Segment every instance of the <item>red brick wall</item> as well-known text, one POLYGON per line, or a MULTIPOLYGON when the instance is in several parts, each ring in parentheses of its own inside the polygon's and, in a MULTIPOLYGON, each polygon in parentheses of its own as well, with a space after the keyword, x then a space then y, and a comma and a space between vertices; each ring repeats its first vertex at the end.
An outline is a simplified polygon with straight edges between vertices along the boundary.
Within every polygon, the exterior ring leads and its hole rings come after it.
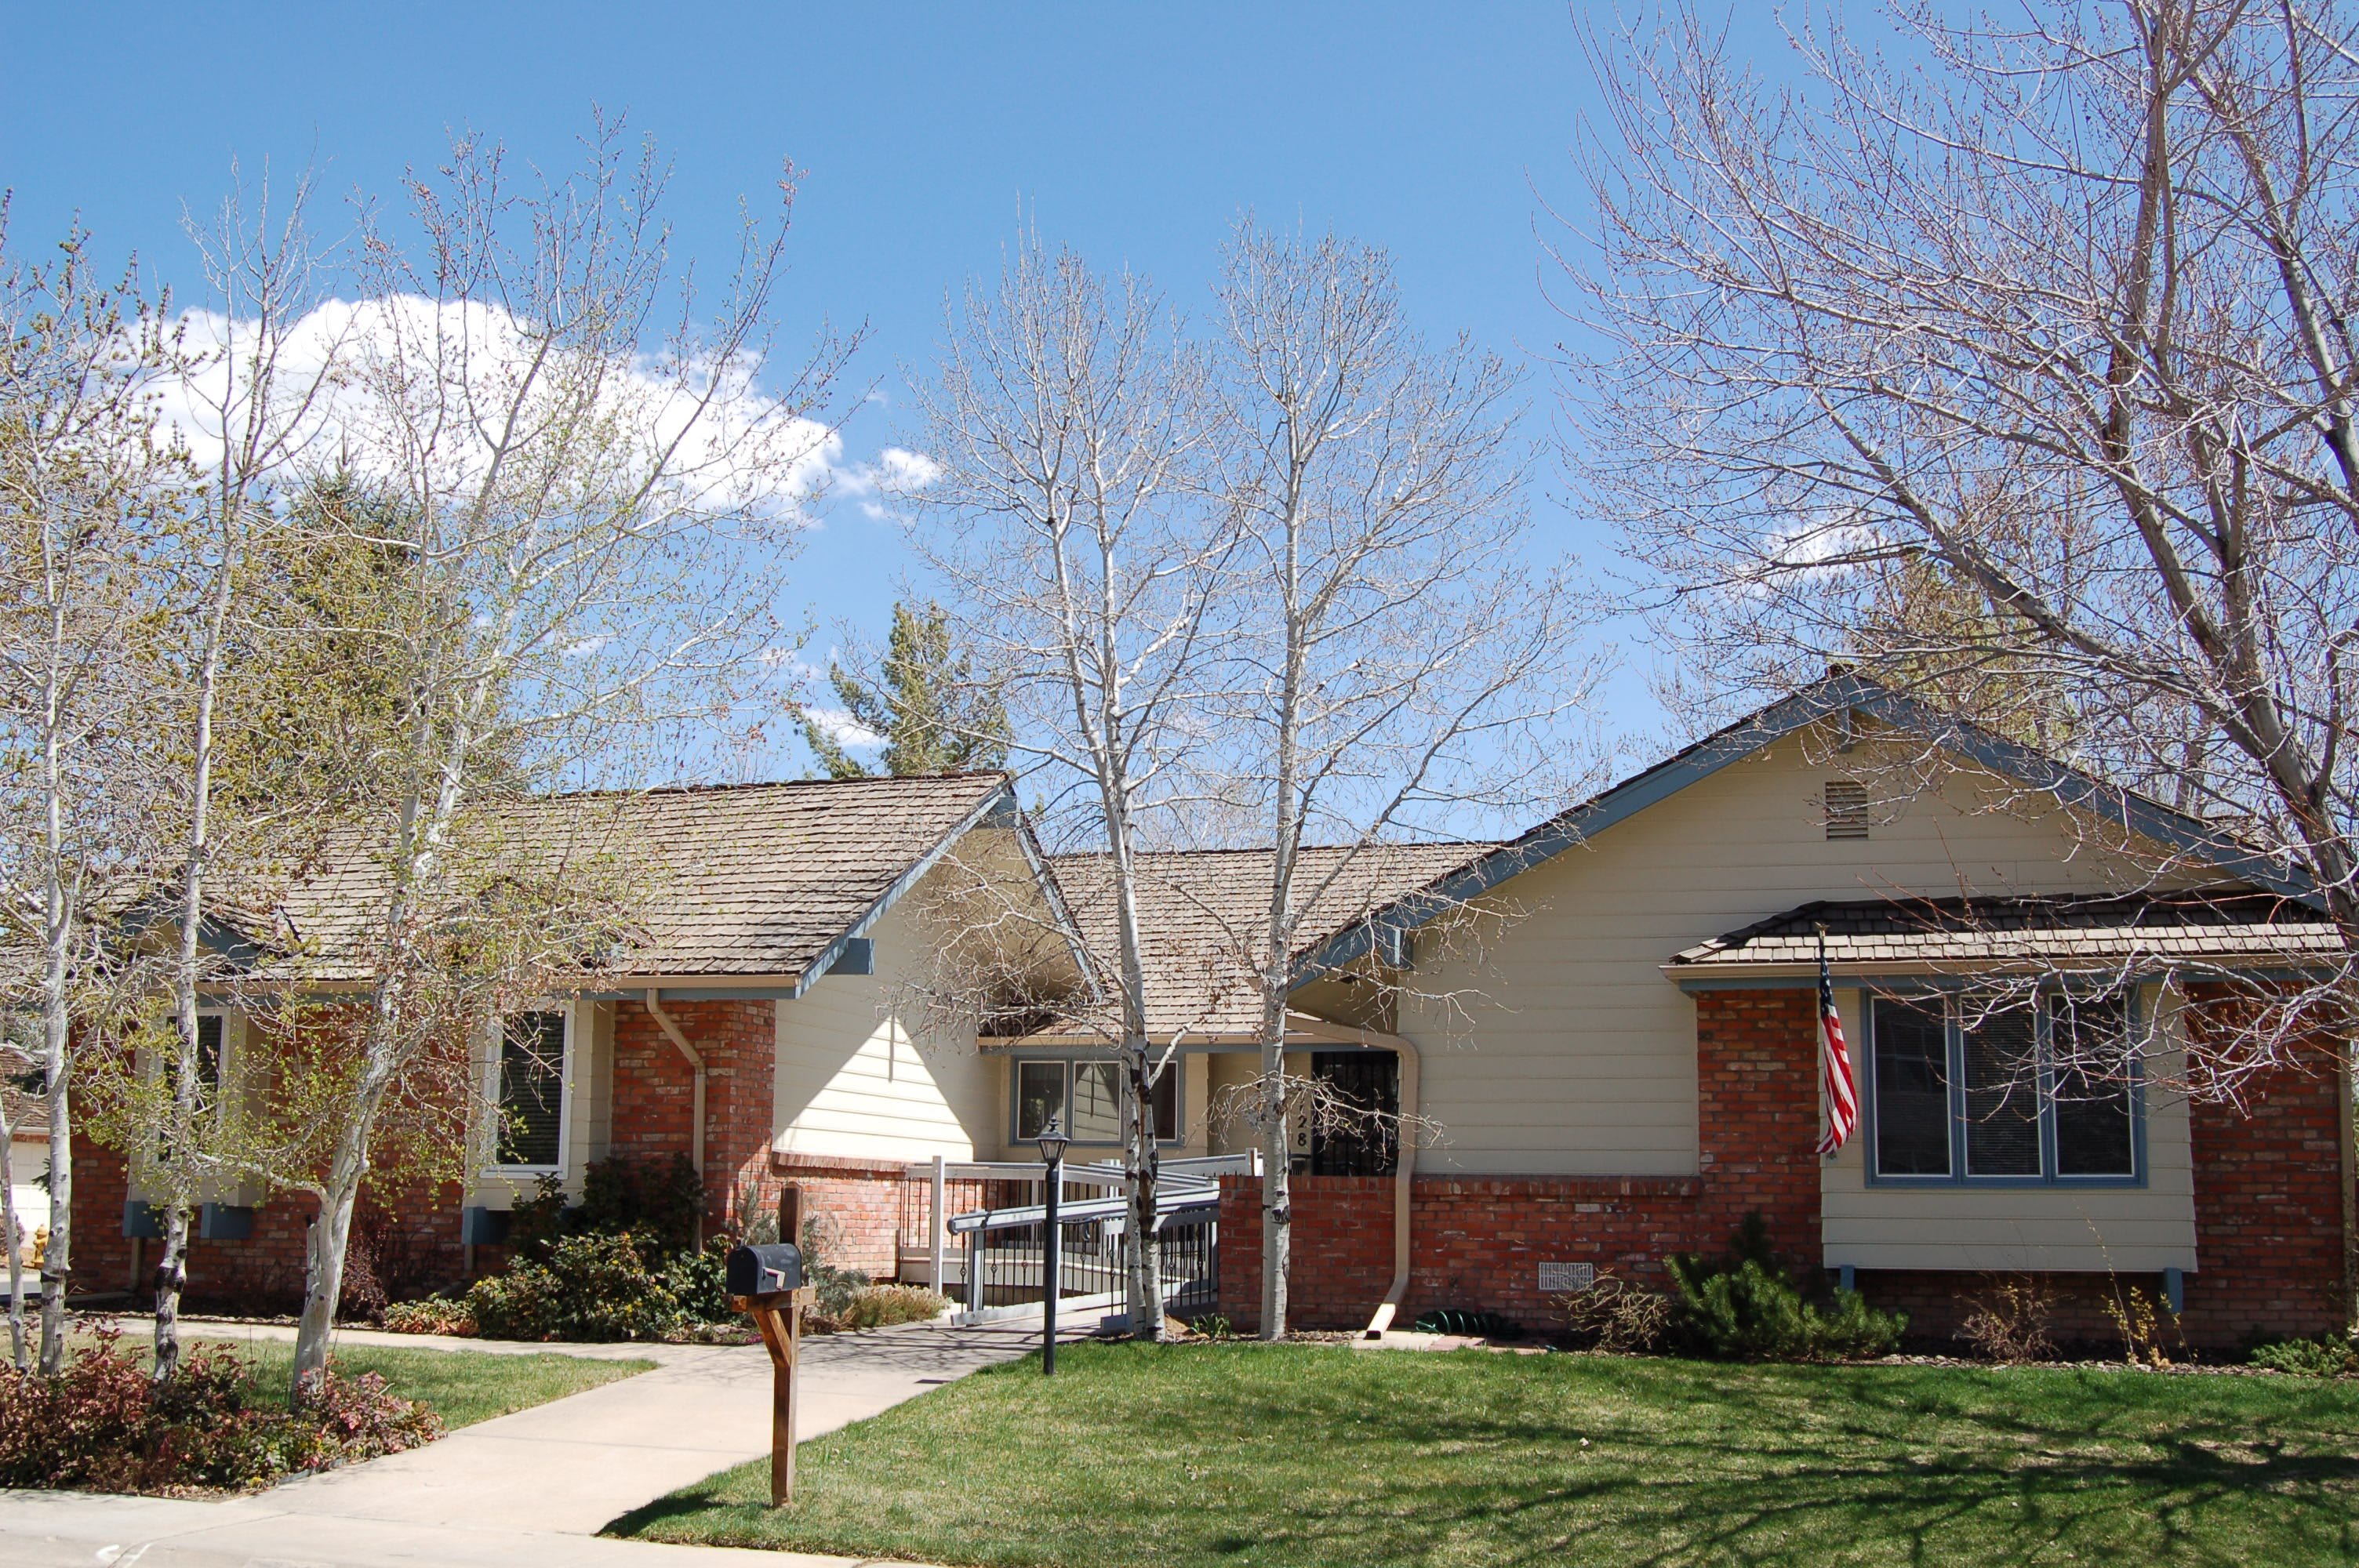
MULTIPOLYGON (((190 1232, 186 1302, 190 1307, 290 1312, 299 1308, 306 1272, 308 1236, 318 1205, 309 1195, 282 1195, 255 1208, 250 1237, 241 1240, 206 1239, 190 1232)), ((109 1295, 126 1291, 147 1298, 161 1244, 154 1239, 137 1247, 138 1272, 134 1277, 135 1241, 123 1234, 127 1168, 121 1154, 86 1141, 79 1141, 74 1163, 73 1293, 109 1295)), ((384 1272, 408 1272, 412 1290, 459 1283, 463 1275, 458 1188, 448 1184, 436 1193, 416 1187, 386 1196, 367 1188, 354 1227, 356 1250, 374 1212, 393 1230, 384 1272)))
MULTIPOLYGON (((1440 1305, 1494 1311, 1538 1328, 1555 1314, 1538 1285, 1538 1262, 1579 1262, 1660 1285, 1665 1253, 1720 1250, 1748 1211, 1760 1210, 1781 1256, 1813 1260, 1821 1256, 1814 993, 1791 989, 1704 992, 1696 999, 1701 1135, 1698 1177, 1419 1176, 1412 1208, 1412 1275, 1402 1317, 1440 1305)), ((1392 1277, 1392 1179, 1295 1177, 1295 1181, 1291 1314, 1305 1328, 1364 1326, 1392 1277)), ((1241 1327, 1258 1325, 1260 1283, 1260 1223, 1257 1182, 1225 1182, 1222 1218, 1222 1311, 1241 1327)))
MULTIPOLYGON (((1539 1261, 1589 1262, 1625 1277, 1658 1283, 1665 1253, 1719 1250, 1748 1211, 1761 1210, 1781 1257, 1816 1261, 1821 1255, 1814 994, 1797 989, 1705 992, 1697 998, 1701 1173, 1695 1179, 1419 1176, 1415 1183, 1411 1279, 1402 1316, 1441 1305, 1495 1311, 1540 1329, 1555 1316, 1536 1285, 1539 1261)), ((2190 1344, 2221 1351, 2251 1336, 2323 1333, 2339 1323, 2343 1261, 2339 1100, 2330 1058, 2283 1070, 2256 1084, 2247 1106, 2198 1105, 2192 1118, 2199 1272, 2186 1276, 2185 1334, 2190 1344)), ((1364 1326, 1391 1277, 1392 1180, 1294 1177, 1293 1319, 1306 1329, 1364 1326)), ((1911 1312, 1913 1336, 1947 1338, 1989 1281, 1973 1273, 1872 1271, 1856 1279, 1869 1301, 1911 1312)), ((1232 1178, 1223 1186, 1221 1311, 1242 1329, 1257 1324, 1260 1289, 1259 1183, 1232 1178)), ((2119 1338, 2102 1301, 2117 1287, 2158 1294, 2161 1276, 2053 1276, 2057 1336, 2103 1345, 2119 1338)))
POLYGON ((1759 1210, 1768 1223, 1771 1243, 1780 1257, 1814 1263, 1822 1258, 1820 1159, 1815 1151, 1820 1132, 1815 992, 1800 989, 1704 991, 1696 997, 1700 1173, 1703 1183, 1696 1238, 1680 1249, 1717 1251, 1748 1212, 1759 1210))
MULTIPOLYGON (((708 1226, 728 1223, 738 1187, 765 1178, 771 1134, 776 1030, 774 1003, 765 999, 665 1002, 662 1006, 706 1063, 704 1196, 708 1226)), ((615 1007, 609 1152, 614 1155, 653 1162, 692 1153, 693 1070, 641 1001, 622 1000, 615 1007)))
MULTIPOLYGON (((892 1279, 897 1271, 897 1235, 908 1209, 905 1165, 899 1162, 879 1162, 838 1157, 772 1153, 761 1160, 751 1188, 756 1211, 775 1207, 780 1187, 790 1182, 800 1187, 807 1229, 814 1220, 824 1262, 877 1280, 892 1279)), ((922 1208, 911 1230, 922 1232, 922 1208)))
POLYGON ((2234 1344, 2254 1334, 2267 1337, 2323 1333, 2341 1325, 2343 1261, 2341 1096, 2331 1059, 2313 1059, 2277 1070, 2256 1082, 2245 1108, 2201 1102, 2191 1108, 2199 1272, 2186 1280, 2188 1333, 2200 1343, 2234 1344))
MULTIPOLYGON (((1703 1184, 1695 1178, 1439 1176, 1413 1181, 1411 1273, 1401 1317, 1440 1306, 1483 1308, 1538 1327, 1555 1312, 1538 1288, 1539 1262, 1591 1262, 1600 1271, 1663 1286, 1662 1256, 1696 1248, 1704 1225, 1703 1184)), ((1364 1326, 1393 1278, 1393 1178, 1298 1176, 1291 1183, 1294 1226, 1289 1315, 1296 1325, 1313 1330, 1364 1326)), ((1258 1327, 1261 1282, 1260 1183, 1232 1176, 1222 1181, 1220 1311, 1243 1331, 1258 1327)))
MULTIPOLYGON (((1966 1351, 1957 1341, 1961 1328, 1980 1302, 1995 1300, 1996 1286, 2015 1276, 1931 1271, 1860 1271, 1855 1281, 1862 1294, 1880 1308, 1908 1313, 1909 1340, 1949 1350, 1966 1351)), ((2140 1297, 2153 1310, 2166 1300, 2164 1277, 2157 1271, 2110 1276, 2081 1273, 2053 1273, 2038 1277, 2049 1297, 2048 1331, 2060 1349, 2112 1357, 2125 1354, 2122 1332, 2107 1307, 2109 1303, 2130 1314, 2130 1297, 2140 1297)), ((2182 1346, 2204 1344, 2190 1324, 2179 1335, 2158 1322, 2158 1336, 2164 1353, 2176 1356, 2182 1346)), ((2185 1281, 2191 1307, 2194 1294, 2194 1275, 2185 1281)))

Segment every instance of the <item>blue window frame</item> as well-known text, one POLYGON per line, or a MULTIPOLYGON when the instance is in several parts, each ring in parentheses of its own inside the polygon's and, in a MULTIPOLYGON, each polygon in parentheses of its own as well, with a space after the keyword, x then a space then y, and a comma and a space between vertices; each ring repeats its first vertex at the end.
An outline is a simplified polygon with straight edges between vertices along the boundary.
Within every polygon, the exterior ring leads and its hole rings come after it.
POLYGON ((1940 994, 1871 996, 1864 1011, 1866 1034, 1864 1127, 1868 1180, 1874 1184, 2143 1186, 2147 1180, 2142 1076, 2136 1044, 2137 1019, 2130 998, 2047 991, 2031 1002, 2008 1005, 1940 994))

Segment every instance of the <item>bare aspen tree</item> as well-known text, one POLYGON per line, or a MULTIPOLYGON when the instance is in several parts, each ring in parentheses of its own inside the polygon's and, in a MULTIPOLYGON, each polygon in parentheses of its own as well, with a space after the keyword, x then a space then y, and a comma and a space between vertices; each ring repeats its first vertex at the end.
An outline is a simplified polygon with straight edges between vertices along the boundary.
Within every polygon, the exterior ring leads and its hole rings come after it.
POLYGON ((167 979, 173 1020, 164 1097, 147 1101, 158 1114, 134 1133, 163 1231, 155 1276, 153 1380, 168 1381, 179 1365, 179 1303, 185 1286, 189 1227, 203 1181, 223 1172, 210 1148, 223 1109, 208 1091, 199 1008, 208 958, 201 938, 224 871, 257 871, 259 816, 299 821, 322 814, 326 802, 243 795, 245 821, 223 823, 216 789, 223 688, 241 632, 252 642, 253 621, 241 613, 253 574, 272 557, 263 540, 277 531, 339 374, 339 342, 316 330, 323 276, 306 232, 309 178, 298 178, 282 210, 273 210, 267 181, 224 202, 212 230, 193 230, 210 296, 200 342, 182 335, 176 373, 198 470, 171 565, 184 583, 188 632, 176 669, 152 671, 170 691, 158 706, 170 758, 151 773, 173 821, 160 859, 178 865, 167 979))
POLYGON ((1245 541, 1233 581, 1240 626, 1226 718, 1238 802, 1273 852, 1265 917, 1246 935, 1245 968, 1258 992, 1262 1058, 1256 1123, 1265 1141, 1261 1336, 1284 1336, 1290 1228, 1288 1107, 1306 1094, 1286 1073, 1287 1011, 1299 948, 1331 930, 1360 885, 1380 885, 1405 837, 1466 838, 1511 812, 1560 800, 1571 751, 1552 730, 1593 677, 1597 659, 1574 646, 1580 624, 1560 576, 1532 558, 1514 372, 1462 337, 1435 348, 1412 328, 1384 252, 1334 236, 1285 238, 1245 222, 1232 238, 1219 289, 1217 502, 1245 541))
POLYGON ((411 1103, 408 1077, 454 1058, 468 998, 488 1006, 562 957, 590 973, 613 913, 592 889, 578 918, 558 920, 545 881, 504 882, 497 849, 516 830, 511 808, 544 782, 626 779, 649 744, 723 716, 775 644, 777 565, 800 524, 799 502, 822 474, 830 430, 809 416, 850 345, 831 339, 781 373, 765 362, 791 189, 768 215, 748 214, 734 270, 717 292, 681 289, 661 219, 664 166, 602 124, 576 174, 554 184, 516 182, 496 146, 462 137, 439 174, 408 184, 415 255, 372 216, 360 235, 361 278, 335 408, 336 451, 386 503, 343 539, 385 552, 390 608, 371 634, 405 685, 395 741, 364 760, 351 826, 365 909, 342 956, 359 999, 340 1093, 325 1099, 303 1188, 317 1198, 293 1376, 296 1399, 322 1367, 341 1290, 353 1215, 382 1116, 411 1103))
POLYGON ((0 726, 5 726, 5 802, 0 802, 0 919, 6 926, 10 991, 39 1022, 38 1064, 49 1123, 52 1230, 43 1260, 40 1369, 53 1375, 63 1366, 66 1291, 71 1266, 75 1060, 99 913, 126 892, 142 831, 137 792, 120 788, 138 707, 125 654, 146 631, 148 556, 178 502, 177 461, 158 438, 154 388, 172 352, 160 311, 129 279, 110 287, 92 276, 82 233, 68 236, 56 260, 33 265, 8 253, 0 223, 0 524, 7 534, 0 565, 0 726))
POLYGON ((2359 286, 2359 12, 2332 1, 2114 0, 1964 19, 1913 4, 1855 33, 1836 17, 1792 39, 1792 84, 1766 87, 1695 15, 1588 38, 1609 109, 1584 146, 1589 203, 1566 244, 1572 308, 1609 346, 1573 366, 1572 410, 1596 495, 1625 524, 1692 658, 1721 686, 1786 687, 1843 658, 1958 717, 2048 744, 2098 774, 2180 806, 2317 892, 2340 935, 2342 956, 2304 982, 2252 982, 2237 1024, 2201 1040, 2196 1089, 2227 1096, 2321 1038, 2349 1039, 2359 925, 2354 818, 2352 636, 2359 612, 2359 450, 2350 303, 2359 286))
POLYGON ((1071 253, 1051 254, 1024 239, 995 288, 971 291, 951 322, 936 378, 919 394, 930 463, 915 544, 945 584, 960 639, 1005 697, 1011 756, 1042 793, 1044 831, 1056 849, 1101 849, 1107 857, 1114 938, 1107 983, 1125 1079, 1126 1293, 1133 1335, 1161 1339, 1164 1317, 1157 1253, 1157 1149, 1150 1109, 1157 1078, 1169 1064, 1147 1038, 1147 963, 1138 923, 1138 855, 1185 814, 1197 787, 1194 767, 1225 604, 1221 589, 1234 540, 1196 499, 1210 427, 1201 362, 1139 278, 1102 279, 1071 253))

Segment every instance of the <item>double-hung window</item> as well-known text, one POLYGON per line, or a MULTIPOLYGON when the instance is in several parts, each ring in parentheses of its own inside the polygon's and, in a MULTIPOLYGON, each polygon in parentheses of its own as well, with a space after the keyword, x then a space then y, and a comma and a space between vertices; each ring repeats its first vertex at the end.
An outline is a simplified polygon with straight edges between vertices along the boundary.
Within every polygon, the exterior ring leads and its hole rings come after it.
POLYGON ((2144 1179, 2139 1145, 2139 1087, 2131 1007, 2123 996, 2089 998, 2054 992, 2031 1004, 1977 1003, 1973 999, 1876 997, 1870 1009, 1870 1161, 1875 1179, 1894 1182, 2136 1184, 2144 1179))
MULTIPOLYGON (((1082 1145, 1115 1145, 1123 1141, 1123 1107, 1127 1095, 1126 1074, 1121 1063, 1109 1061, 1018 1060, 1015 1065, 1015 1141, 1025 1142, 1039 1137, 1052 1117, 1063 1118, 1063 1130, 1073 1143, 1082 1145)), ((1178 1065, 1176 1059, 1159 1076, 1150 1100, 1157 1141, 1170 1143, 1179 1139, 1178 1065)))
POLYGON ((568 1075, 570 1041, 569 1015, 561 1010, 512 1014, 502 1020, 496 1069, 495 1164, 500 1168, 552 1172, 561 1169, 565 1127, 565 1086, 568 1075))

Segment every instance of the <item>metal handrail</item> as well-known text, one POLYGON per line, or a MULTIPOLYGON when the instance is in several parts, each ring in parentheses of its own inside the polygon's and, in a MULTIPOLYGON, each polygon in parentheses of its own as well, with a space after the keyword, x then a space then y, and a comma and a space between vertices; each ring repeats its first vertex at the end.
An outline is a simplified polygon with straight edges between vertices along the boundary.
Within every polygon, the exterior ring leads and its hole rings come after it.
MULTIPOLYGON (((1046 1222, 1045 1203, 1015 1207, 975 1211, 950 1217, 945 1227, 953 1234, 1007 1229, 1046 1222)), ((1129 1211, 1127 1197, 1114 1197, 1060 1204, 1060 1219, 1068 1223, 1125 1217, 1129 1211)), ((1220 1206, 1217 1195, 1207 1196, 1200 1192, 1158 1190, 1157 1215, 1159 1222, 1174 1215, 1207 1212, 1216 1216, 1220 1206)))

